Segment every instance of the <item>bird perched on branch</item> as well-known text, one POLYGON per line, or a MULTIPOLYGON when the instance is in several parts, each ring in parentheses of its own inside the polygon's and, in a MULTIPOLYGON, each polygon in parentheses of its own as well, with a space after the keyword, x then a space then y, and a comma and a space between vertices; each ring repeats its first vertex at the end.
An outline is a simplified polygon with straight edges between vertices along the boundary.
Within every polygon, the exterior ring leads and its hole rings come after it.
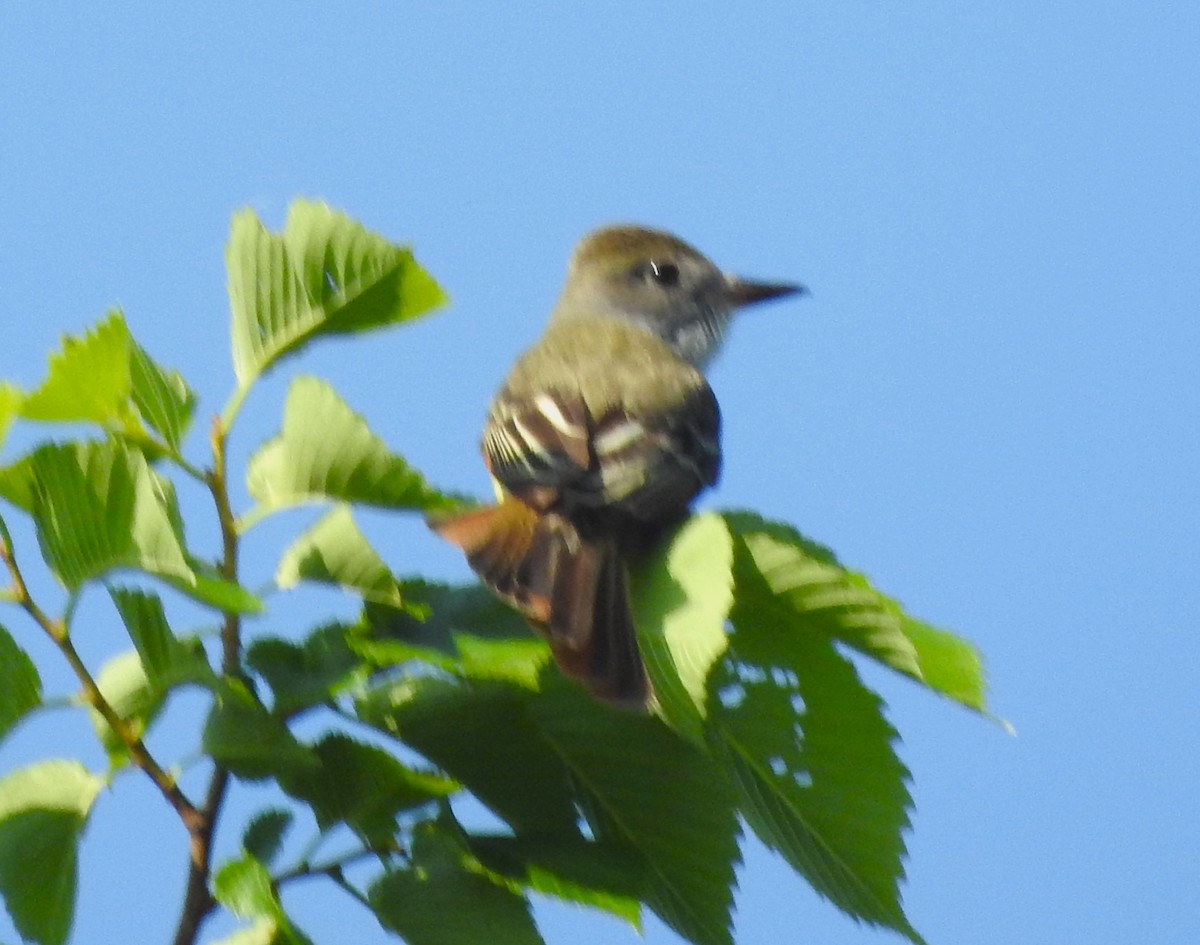
POLYGON ((727 274, 687 243, 668 233, 634 226, 615 226, 588 235, 573 253, 564 289, 542 337, 518 359, 492 403, 483 432, 482 452, 502 495, 498 504, 434 520, 431 527, 462 550, 483 582, 520 611, 547 638, 559 667, 604 700, 643 708, 652 691, 639 650, 627 585, 626 560, 650 546, 684 518, 694 496, 717 480, 721 465, 719 408, 702 371, 718 349, 734 313, 742 306, 805 291, 799 284, 749 281, 727 274))

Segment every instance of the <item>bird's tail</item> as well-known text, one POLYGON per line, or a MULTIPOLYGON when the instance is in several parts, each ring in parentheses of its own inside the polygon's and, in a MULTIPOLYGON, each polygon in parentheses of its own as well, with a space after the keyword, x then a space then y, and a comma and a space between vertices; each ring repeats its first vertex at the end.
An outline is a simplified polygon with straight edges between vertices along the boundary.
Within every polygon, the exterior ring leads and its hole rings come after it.
POLYGON ((583 536, 572 522, 557 512, 539 512, 510 497, 499 504, 431 521, 431 527, 448 541, 462 549, 481 580, 512 605, 546 636, 559 667, 604 700, 644 708, 650 700, 650 687, 640 652, 630 606, 625 567, 615 537, 583 536))

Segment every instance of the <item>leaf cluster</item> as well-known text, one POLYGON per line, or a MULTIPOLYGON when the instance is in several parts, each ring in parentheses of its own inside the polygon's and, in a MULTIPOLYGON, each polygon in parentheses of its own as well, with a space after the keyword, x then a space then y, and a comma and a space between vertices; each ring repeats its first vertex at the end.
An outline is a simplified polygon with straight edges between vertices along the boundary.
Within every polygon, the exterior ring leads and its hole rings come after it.
MULTIPOLYGON (((446 296, 410 253, 321 204, 298 201, 280 233, 269 232, 249 210, 236 215, 227 252, 235 388, 211 429, 206 460, 188 458, 196 396, 179 373, 160 366, 136 342, 117 311, 52 355, 46 380, 32 392, 0 384, 0 442, 13 424, 68 423, 83 435, 39 442, 0 469, 4 514, 26 516, 36 532, 41 561, 63 590, 55 611, 31 596, 10 530, 0 517, 0 543, 9 609, 52 639, 80 683, 73 700, 90 714, 110 765, 96 773, 70 759, 49 759, 0 777, 0 893, 21 936, 44 945, 65 943, 72 927, 78 845, 103 788, 139 771, 151 780, 182 821, 180 855, 198 849, 176 941, 194 942, 205 917, 221 906, 246 921, 227 943, 309 943, 287 912, 288 889, 300 881, 334 882, 392 933, 415 945, 465 941, 541 943, 529 896, 546 895, 612 913, 639 929, 644 908, 699 945, 731 944, 735 875, 746 828, 783 857, 803 880, 851 916, 920 941, 899 902, 911 796, 881 698, 860 680, 851 650, 979 712, 985 711, 981 663, 970 644, 915 619, 822 547, 789 527, 748 512, 696 515, 632 573, 636 622, 658 702, 650 715, 603 707, 558 674, 543 643, 485 590, 398 576, 355 521, 361 505, 424 516, 466 501, 437 489, 383 442, 325 381, 299 374, 291 381, 279 433, 254 452, 244 473, 250 507, 233 509, 226 445, 256 379, 321 337, 399 326, 438 307, 446 296), (308 583, 338 588, 362 600, 358 617, 287 636, 272 628, 267 601, 240 581, 239 554, 266 517, 311 503, 327 508, 279 556, 273 591, 308 583), (205 798, 189 798, 144 741, 164 705, 184 686, 203 692, 209 706, 184 757, 198 752, 212 772, 205 798), (279 800, 241 827, 241 852, 221 864, 208 865, 227 787, 250 781, 276 784, 279 800), (78 600, 99 588, 131 644, 93 672, 74 648, 78 600), (181 596, 213 613, 218 634, 187 632, 173 615, 181 596), (220 526, 220 549, 193 548, 184 524, 208 514, 220 526), (206 487, 212 507, 181 508, 174 485, 185 477, 206 487), (462 814, 468 795, 490 812, 486 819, 462 814), (297 852, 291 835, 304 823, 316 824, 297 852), (254 635, 242 621, 258 613, 254 635)), ((0 625, 0 737, 50 703, 37 668, 12 632, 0 625)))

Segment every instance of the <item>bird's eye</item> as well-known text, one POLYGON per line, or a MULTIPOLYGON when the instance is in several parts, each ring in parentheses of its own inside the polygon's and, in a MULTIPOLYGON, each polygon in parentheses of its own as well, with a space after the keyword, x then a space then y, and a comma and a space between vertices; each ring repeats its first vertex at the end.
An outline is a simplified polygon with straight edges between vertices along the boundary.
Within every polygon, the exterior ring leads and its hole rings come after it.
POLYGON ((680 272, 678 266, 672 263, 660 263, 651 260, 638 265, 634 270, 635 277, 647 281, 652 281, 664 287, 672 287, 678 285, 680 277, 680 272))

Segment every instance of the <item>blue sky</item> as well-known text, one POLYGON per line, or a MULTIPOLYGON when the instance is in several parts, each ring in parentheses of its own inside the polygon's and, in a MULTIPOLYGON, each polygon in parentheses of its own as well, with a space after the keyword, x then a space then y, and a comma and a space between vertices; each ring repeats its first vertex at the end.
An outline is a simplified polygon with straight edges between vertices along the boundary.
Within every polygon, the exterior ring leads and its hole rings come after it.
MULTIPOLYGON (((744 3, 323 4, 81 5, 55 17, 36 4, 7 4, 0 30, 0 377, 35 384, 61 331, 78 332, 118 304, 147 349, 191 378, 207 416, 231 390, 222 250, 231 213, 248 204, 276 226, 293 196, 321 197, 416 251, 454 298, 451 308, 411 330, 326 346, 255 392, 234 445, 242 458, 275 428, 286 374, 299 367, 328 378, 388 442, 443 487, 487 491, 475 444, 486 403, 510 362, 540 331, 574 240, 602 222, 633 220, 673 229, 735 272, 807 282, 813 297, 747 313, 711 375, 726 419, 724 480, 707 505, 755 508, 827 543, 920 616, 970 637, 987 653, 995 710, 1016 725, 1016 738, 891 676, 866 671, 888 700, 916 784, 905 904, 931 943, 1194 942, 1200 939, 1200 805, 1196 801, 1198 718, 1200 318, 1200 7, 1187 3, 744 3)), ((183 833, 142 778, 123 778, 101 801, 83 847, 79 942, 166 941, 183 883, 183 833)), ((846 920, 757 846, 740 875, 738 941, 862 943, 900 940, 846 920)), ((287 902, 316 941, 385 942, 369 918, 314 883, 287 902)), ((78 754, 101 765, 85 722, 59 714, 23 727, 0 751, 0 771, 47 754, 78 754)), ((369 533, 397 570, 466 578, 463 564, 414 527, 373 515, 369 533)), ((550 904, 537 912, 548 942, 628 943, 637 938, 614 921, 550 904)), ((247 572, 264 578, 297 519, 267 533, 247 556, 247 572)), ((94 659, 128 646, 97 604, 95 626, 79 644, 94 659)), ((162 744, 179 747, 197 705, 184 698, 163 723, 162 744)), ((40 659, 50 655, 16 613, 0 617, 40 659)), ((258 796, 248 790, 230 809, 234 824, 258 796)), ((679 941, 652 921, 649 945, 679 941)), ((190 452, 203 459, 202 422, 190 452)), ((17 938, 0 917, 0 942, 17 938)))

